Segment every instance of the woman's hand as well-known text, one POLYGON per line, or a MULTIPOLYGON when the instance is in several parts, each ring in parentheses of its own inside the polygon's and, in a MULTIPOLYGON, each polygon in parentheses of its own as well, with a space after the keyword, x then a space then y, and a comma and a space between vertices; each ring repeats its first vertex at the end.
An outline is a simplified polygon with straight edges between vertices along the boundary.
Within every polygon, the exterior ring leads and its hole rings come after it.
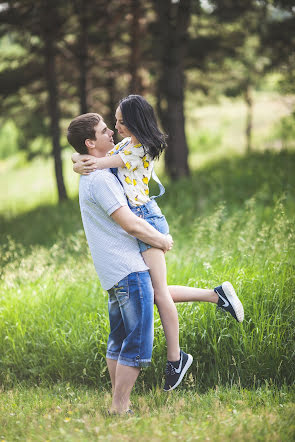
POLYGON ((78 162, 81 155, 78 153, 76 152, 72 154, 71 158, 73 163, 74 163, 78 162))
POLYGON ((97 169, 96 162, 96 158, 92 156, 86 155, 80 155, 78 161, 74 163, 73 168, 74 172, 78 173, 82 175, 89 175, 89 174, 97 169))
POLYGON ((165 235, 165 248, 163 248, 164 253, 166 253, 166 252, 171 250, 173 246, 174 241, 173 240, 172 236, 170 234, 166 234, 168 235, 165 235))

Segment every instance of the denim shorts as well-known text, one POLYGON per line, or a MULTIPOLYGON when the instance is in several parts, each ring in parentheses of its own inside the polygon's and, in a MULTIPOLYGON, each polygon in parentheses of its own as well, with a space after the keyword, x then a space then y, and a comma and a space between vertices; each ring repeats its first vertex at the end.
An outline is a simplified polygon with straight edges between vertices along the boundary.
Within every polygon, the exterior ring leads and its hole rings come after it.
POLYGON ((108 340, 106 357, 110 359, 116 360, 122 365, 137 367, 145 367, 150 365, 152 353, 154 330, 153 311, 154 313, 154 294, 150 276, 148 271, 131 273, 116 284, 108 291, 109 297, 108 305, 110 326, 110 332, 108 340))
MULTIPOLYGON (((144 219, 158 231, 163 234, 169 234, 169 226, 164 215, 162 214, 161 210, 154 199, 152 199, 147 203, 140 206, 130 207, 133 213, 140 217, 144 219)), ((151 245, 147 244, 140 240, 138 240, 140 251, 140 253, 152 247, 151 245)))

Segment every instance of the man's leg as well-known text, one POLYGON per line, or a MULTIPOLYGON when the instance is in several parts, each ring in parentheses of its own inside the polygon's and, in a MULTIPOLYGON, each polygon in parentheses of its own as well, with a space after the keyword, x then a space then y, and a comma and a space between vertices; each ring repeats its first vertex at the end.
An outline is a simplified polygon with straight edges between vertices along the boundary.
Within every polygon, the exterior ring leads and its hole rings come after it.
POLYGON ((108 369, 111 380, 112 386, 112 392, 114 395, 115 385, 116 370, 117 366, 117 360, 109 359, 111 358, 106 358, 107 362, 108 369))
POLYGON ((139 374, 141 368, 127 366, 116 363, 115 386, 113 392, 113 396, 112 405, 110 410, 111 412, 122 413, 127 412, 130 406, 130 396, 132 389, 139 374))
POLYGON ((119 356, 121 350, 122 344, 126 336, 126 333, 119 303, 116 293, 118 284, 116 286, 116 290, 113 288, 108 291, 109 297, 108 304, 109 316, 110 328, 110 332, 107 345, 107 350, 106 359, 109 373, 112 385, 112 395, 113 399, 111 409, 114 412, 121 413, 120 409, 117 409, 116 404, 114 404, 114 397, 116 385, 116 374, 118 362, 117 359, 119 356))
POLYGON ((151 360, 153 340, 153 307, 154 297, 149 272, 136 272, 129 275, 113 287, 110 299, 112 305, 109 304, 111 332, 108 343, 107 363, 112 382, 113 392, 113 399, 111 409, 112 412, 123 413, 129 409, 130 399, 130 394, 140 371, 140 366, 148 366, 151 360), (117 361, 118 345, 120 345, 120 350, 117 361), (124 333, 122 329, 124 326, 124 333), (115 317, 117 322, 114 321, 115 317))

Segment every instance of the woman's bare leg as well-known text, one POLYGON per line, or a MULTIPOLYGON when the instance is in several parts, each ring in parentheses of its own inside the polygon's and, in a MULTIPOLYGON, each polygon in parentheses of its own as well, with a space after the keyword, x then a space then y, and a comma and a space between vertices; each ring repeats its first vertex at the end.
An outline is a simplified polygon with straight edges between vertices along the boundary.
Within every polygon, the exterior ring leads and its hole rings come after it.
POLYGON ((170 361, 178 361, 180 357, 179 338, 179 326, 177 310, 167 286, 167 277, 165 257, 164 253, 162 250, 155 248, 150 248, 142 253, 145 262, 149 268, 153 287, 154 288, 155 302, 159 312, 165 335, 167 344, 167 359, 170 361))
POLYGON ((217 304, 218 300, 218 295, 212 290, 208 289, 204 289, 182 286, 175 285, 171 286, 168 286, 169 291, 174 302, 208 302, 217 304))

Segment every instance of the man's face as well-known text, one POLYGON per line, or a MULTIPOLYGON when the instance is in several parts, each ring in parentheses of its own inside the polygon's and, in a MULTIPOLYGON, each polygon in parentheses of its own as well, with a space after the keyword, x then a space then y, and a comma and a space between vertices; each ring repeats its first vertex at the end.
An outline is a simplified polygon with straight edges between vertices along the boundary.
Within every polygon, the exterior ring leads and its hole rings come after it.
POLYGON ((113 136, 114 132, 108 128, 105 122, 101 119, 99 123, 94 127, 96 138, 96 140, 89 140, 90 145, 88 146, 89 154, 93 155, 97 157, 105 156, 107 152, 113 148, 114 146, 113 136))
POLYGON ((118 132, 123 138, 128 137, 130 137, 132 134, 124 124, 124 123, 120 107, 118 107, 115 114, 116 120, 116 124, 115 126, 118 132))

